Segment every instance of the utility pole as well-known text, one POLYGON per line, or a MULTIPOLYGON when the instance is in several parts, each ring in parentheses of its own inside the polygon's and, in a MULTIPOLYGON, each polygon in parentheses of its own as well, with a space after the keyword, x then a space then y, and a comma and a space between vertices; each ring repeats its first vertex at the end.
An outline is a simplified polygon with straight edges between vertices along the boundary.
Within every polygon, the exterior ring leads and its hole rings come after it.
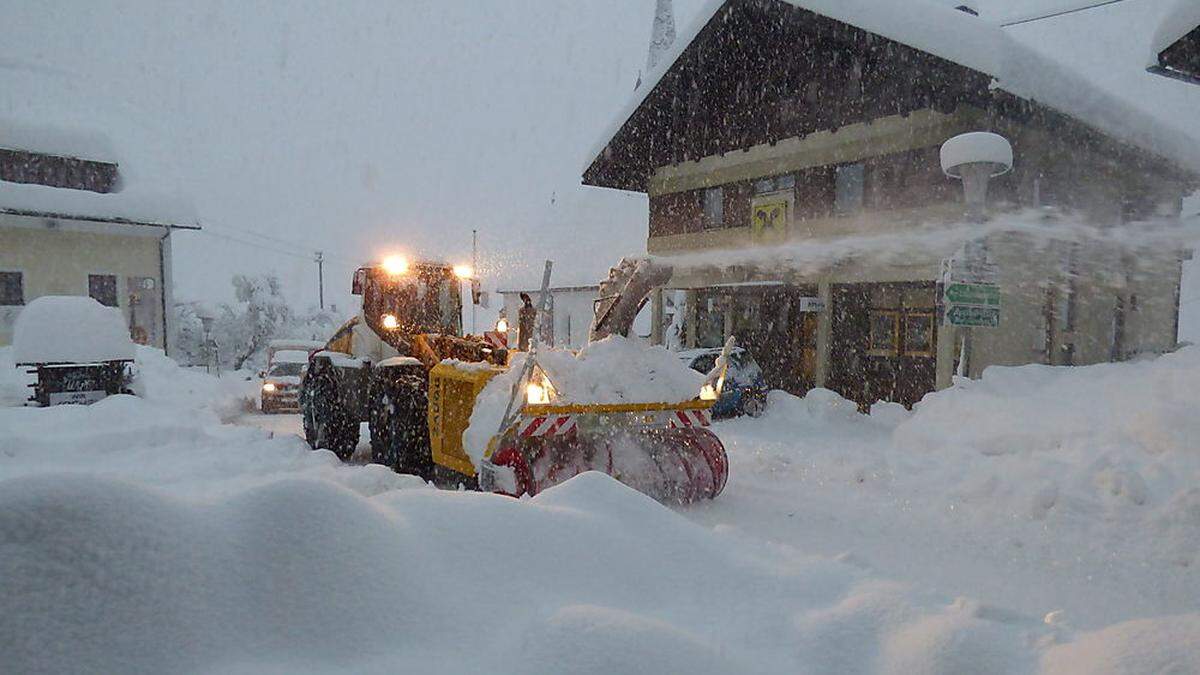
POLYGON ((314 260, 317 264, 318 268, 319 298, 319 306, 321 310, 324 310, 323 288, 323 251, 316 251, 314 260))
MULTIPOLYGON (((473 229, 472 232, 472 260, 471 262, 472 268, 471 275, 478 278, 477 243, 477 230, 473 229)), ((473 301, 471 305, 471 335, 477 334, 476 325, 476 303, 473 301)))

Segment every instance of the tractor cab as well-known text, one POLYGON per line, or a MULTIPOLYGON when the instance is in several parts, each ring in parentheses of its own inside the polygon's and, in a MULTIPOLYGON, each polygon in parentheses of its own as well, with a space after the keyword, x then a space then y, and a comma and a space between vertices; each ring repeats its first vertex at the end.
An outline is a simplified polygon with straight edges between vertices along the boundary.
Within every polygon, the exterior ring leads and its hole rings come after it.
POLYGON ((462 305, 461 282, 470 277, 469 270, 440 263, 424 262, 410 262, 397 256, 386 258, 380 265, 359 268, 354 275, 352 293, 362 296, 362 316, 367 325, 380 336, 431 334, 462 336, 462 305))

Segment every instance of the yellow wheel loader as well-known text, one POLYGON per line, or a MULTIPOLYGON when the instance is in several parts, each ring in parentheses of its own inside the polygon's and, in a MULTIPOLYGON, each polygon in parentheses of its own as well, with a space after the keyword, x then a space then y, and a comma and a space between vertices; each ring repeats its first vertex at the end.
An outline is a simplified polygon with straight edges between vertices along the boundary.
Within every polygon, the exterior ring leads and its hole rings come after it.
MULTIPOLYGON (((510 354, 477 337, 462 335, 462 279, 471 274, 447 264, 391 259, 359 269, 354 275, 353 292, 362 297, 362 311, 336 331, 323 350, 313 353, 301 383, 300 401, 306 439, 312 448, 327 448, 347 460, 357 446, 361 421, 369 424, 372 461, 440 483, 456 483, 517 496, 536 493, 586 470, 601 470, 660 500, 680 502, 717 496, 728 477, 725 450, 709 427, 709 412, 723 381, 724 360, 692 401, 578 404, 555 400, 554 385, 537 366, 536 337, 514 381, 503 419, 491 435, 483 457, 472 460, 463 443, 477 399, 492 378, 509 371, 510 354)), ((648 291, 647 281, 662 276, 662 268, 621 264, 625 277, 602 284, 591 338, 627 332, 648 291)), ((545 289, 538 307, 546 308, 545 289)), ((542 287, 548 286, 550 263, 542 287)))

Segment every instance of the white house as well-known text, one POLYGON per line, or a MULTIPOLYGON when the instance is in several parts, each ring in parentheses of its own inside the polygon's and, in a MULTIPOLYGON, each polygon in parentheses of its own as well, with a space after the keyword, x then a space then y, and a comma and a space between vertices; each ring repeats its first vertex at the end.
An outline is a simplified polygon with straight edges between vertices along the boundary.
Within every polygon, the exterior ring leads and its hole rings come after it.
MULTIPOLYGON (((543 335, 542 339, 553 346, 578 349, 587 343, 589 329, 593 314, 593 304, 599 289, 598 285, 550 287, 550 318, 545 325, 554 327, 551 335, 543 335)), ((539 290, 498 290, 504 300, 502 315, 509 320, 509 344, 517 345, 517 321, 518 311, 522 305, 521 294, 527 294, 536 306, 539 290)))
POLYGON ((0 346, 10 344, 14 322, 22 306, 42 295, 84 295, 121 310, 135 342, 169 350, 167 318, 172 301, 171 247, 174 232, 200 229, 180 206, 123 185, 119 162, 103 138, 83 133, 24 128, 0 120, 0 346))

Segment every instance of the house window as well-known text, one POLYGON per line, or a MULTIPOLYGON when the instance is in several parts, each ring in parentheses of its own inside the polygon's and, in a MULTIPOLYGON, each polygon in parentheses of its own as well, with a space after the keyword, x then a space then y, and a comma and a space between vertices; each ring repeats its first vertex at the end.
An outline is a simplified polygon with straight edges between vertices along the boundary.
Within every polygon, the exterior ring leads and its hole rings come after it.
POLYGON ((704 224, 706 228, 714 228, 721 227, 724 223, 724 191, 722 187, 712 187, 704 190, 703 195, 703 214, 704 224))
POLYGON ((894 357, 898 355, 899 349, 899 313, 891 310, 872 310, 869 319, 870 323, 869 344, 868 354, 872 356, 894 357))
POLYGON ((863 205, 865 180, 864 166, 860 163, 840 166, 836 167, 835 210, 838 215, 845 215, 854 213, 860 210, 863 205))
POLYGON ((0 306, 18 306, 24 304, 23 283, 23 275, 21 272, 9 271, 0 271, 0 306))
POLYGON ((795 176, 792 174, 781 175, 759 179, 754 182, 754 193, 757 195, 768 194, 773 192, 794 190, 795 186, 795 176))
POLYGON ((104 274, 92 274, 88 276, 89 286, 89 296, 106 306, 113 307, 118 307, 116 276, 104 274))
POLYGON ((934 314, 930 312, 911 312, 906 314, 905 319, 904 348, 906 356, 917 356, 930 357, 934 356, 934 314))

